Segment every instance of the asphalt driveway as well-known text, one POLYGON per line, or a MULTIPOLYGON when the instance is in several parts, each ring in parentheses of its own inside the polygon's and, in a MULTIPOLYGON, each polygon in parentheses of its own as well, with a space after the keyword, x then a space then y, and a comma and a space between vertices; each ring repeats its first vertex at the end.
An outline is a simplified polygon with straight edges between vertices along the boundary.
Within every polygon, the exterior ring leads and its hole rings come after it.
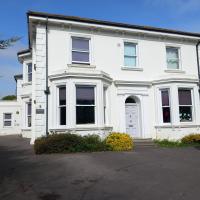
POLYGON ((76 154, 54 155, 34 155, 32 148, 28 143, 29 141, 17 136, 5 136, 0 138, 0 199, 5 200, 93 200, 174 200, 178 200, 182 199, 195 200, 200 198, 200 150, 193 148, 174 148, 170 149, 164 148, 139 148, 132 152, 122 152, 80 153, 76 154))

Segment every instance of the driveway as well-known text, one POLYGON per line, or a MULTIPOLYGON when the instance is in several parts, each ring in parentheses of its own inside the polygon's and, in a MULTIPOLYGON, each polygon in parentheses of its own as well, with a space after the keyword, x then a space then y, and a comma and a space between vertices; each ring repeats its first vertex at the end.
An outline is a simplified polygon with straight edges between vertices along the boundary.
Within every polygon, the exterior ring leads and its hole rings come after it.
POLYGON ((93 200, 177 200, 183 199, 192 200, 199 199, 200 183, 200 150, 193 148, 175 148, 171 149, 163 148, 139 148, 132 152, 112 152, 90 153, 83 153, 59 155, 34 155, 32 148, 29 144, 29 141, 17 136, 5 136, 0 138, 0 199, 5 200, 93 200))

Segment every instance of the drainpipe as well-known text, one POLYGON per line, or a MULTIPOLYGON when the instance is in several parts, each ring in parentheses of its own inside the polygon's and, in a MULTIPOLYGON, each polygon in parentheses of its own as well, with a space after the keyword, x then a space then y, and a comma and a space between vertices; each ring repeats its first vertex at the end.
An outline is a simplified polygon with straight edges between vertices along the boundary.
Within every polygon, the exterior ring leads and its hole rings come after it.
POLYGON ((199 88, 199 94, 200 92, 200 66, 199 55, 199 51, 200 39, 196 45, 196 49, 197 61, 198 72, 198 76, 199 84, 198 82, 199 88))
POLYGON ((46 19, 46 90, 44 92, 46 96, 46 136, 50 135, 49 134, 48 121, 48 103, 49 101, 48 96, 50 93, 49 87, 48 84, 48 16, 46 19))

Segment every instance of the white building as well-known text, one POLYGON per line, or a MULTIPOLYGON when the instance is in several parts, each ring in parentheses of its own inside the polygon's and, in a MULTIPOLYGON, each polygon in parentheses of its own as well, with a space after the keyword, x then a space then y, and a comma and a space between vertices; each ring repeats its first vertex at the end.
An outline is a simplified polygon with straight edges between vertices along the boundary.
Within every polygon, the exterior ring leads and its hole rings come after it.
POLYGON ((99 134, 103 136, 111 131, 126 132, 136 138, 179 139, 185 135, 192 133, 200 133, 200 114, 198 65, 197 52, 200 34, 158 28, 139 26, 67 16, 56 15, 34 12, 28 12, 28 18, 29 50, 18 52, 18 57, 23 66, 23 79, 17 81, 18 92, 18 102, 21 106, 21 135, 31 138, 31 144, 38 137, 55 132, 75 132, 81 134, 99 134))

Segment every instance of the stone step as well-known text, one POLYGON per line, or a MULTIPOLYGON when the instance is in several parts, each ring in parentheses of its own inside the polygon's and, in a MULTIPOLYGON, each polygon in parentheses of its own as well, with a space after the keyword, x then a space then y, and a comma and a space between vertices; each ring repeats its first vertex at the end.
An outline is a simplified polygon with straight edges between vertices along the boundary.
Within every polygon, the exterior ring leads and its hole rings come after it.
POLYGON ((157 146, 153 141, 151 138, 147 138, 143 139, 139 138, 135 138, 137 139, 134 139, 134 143, 135 147, 156 147, 157 146))

